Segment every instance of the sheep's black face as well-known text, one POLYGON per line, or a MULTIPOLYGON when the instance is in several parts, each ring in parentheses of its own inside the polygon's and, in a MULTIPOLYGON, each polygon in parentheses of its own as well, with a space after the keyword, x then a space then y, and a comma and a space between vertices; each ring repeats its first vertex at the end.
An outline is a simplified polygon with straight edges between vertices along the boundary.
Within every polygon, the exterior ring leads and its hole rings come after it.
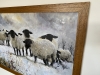
POLYGON ((58 38, 58 36, 54 36, 53 34, 53 38, 58 38))
POLYGON ((15 38, 15 35, 18 36, 14 31, 15 30, 9 30, 11 31, 7 34, 9 35, 10 34, 12 38, 15 38))
POLYGON ((31 39, 27 39, 24 41, 22 42, 25 43, 25 47, 27 48, 31 47, 32 41, 31 39))
POLYGON ((31 32, 27 29, 26 29, 22 31, 24 33, 25 37, 29 38, 31 36, 28 34, 32 34, 32 32, 31 32))
POLYGON ((46 39, 48 39, 50 41, 54 40, 52 39, 54 38, 58 38, 58 36, 55 36, 51 34, 47 34, 46 39))
POLYGON ((55 36, 51 34, 47 34, 42 36, 39 38, 50 40, 48 41, 52 41, 54 37, 55 38, 58 38, 58 36, 55 36))

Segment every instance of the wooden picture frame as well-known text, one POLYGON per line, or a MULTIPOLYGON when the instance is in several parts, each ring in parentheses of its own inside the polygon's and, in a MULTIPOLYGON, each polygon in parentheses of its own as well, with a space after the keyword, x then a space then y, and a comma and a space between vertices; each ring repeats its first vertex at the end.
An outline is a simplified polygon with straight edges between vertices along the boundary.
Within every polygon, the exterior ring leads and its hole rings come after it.
MULTIPOLYGON (((48 12, 52 13, 61 12, 59 13, 64 12, 70 12, 68 13, 73 12, 77 12, 78 14, 78 22, 77 29, 76 42, 75 47, 75 51, 74 55, 75 53, 74 60, 73 71, 72 75, 80 75, 81 71, 82 61, 84 49, 86 37, 87 27, 88 22, 88 18, 89 12, 90 2, 80 2, 78 3, 72 3, 56 4, 41 5, 29 6, 24 6, 14 7, 10 7, 0 8, 0 13, 38 13, 36 12, 40 13, 38 12, 46 13, 48 12)), ((17 75, 21 75, 21 74, 15 71, 4 66, 0 64, 0 67, 5 69, 6 70, 7 70, 17 75)))

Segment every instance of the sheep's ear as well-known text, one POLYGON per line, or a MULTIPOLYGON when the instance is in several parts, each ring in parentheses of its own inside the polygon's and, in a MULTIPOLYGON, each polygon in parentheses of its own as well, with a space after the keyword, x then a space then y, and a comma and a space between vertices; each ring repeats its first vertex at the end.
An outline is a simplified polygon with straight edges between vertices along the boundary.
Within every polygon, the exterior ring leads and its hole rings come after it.
POLYGON ((6 32, 9 32, 7 29, 6 32))
POLYGON ((57 50, 57 54, 61 54, 61 52, 57 50))
POLYGON ((25 43, 25 41, 22 42, 25 43))
POLYGON ((17 36, 18 36, 16 33, 14 34, 17 36))
POLYGON ((8 36, 10 33, 12 32, 8 32, 8 36))
POLYGON ((53 36, 53 38, 58 38, 58 36, 53 36))
POLYGON ((34 33, 30 32, 28 33, 32 34, 34 33))
POLYGON ((44 35, 39 38, 45 39, 46 37, 46 35, 44 35))

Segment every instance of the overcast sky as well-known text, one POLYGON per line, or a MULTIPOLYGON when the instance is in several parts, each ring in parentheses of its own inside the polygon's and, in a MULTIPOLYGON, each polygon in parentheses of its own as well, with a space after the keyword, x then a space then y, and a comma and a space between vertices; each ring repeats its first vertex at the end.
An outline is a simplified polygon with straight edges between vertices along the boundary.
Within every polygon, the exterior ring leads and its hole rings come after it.
POLYGON ((3 13, 5 14, 1 13, 0 16, 0 29, 5 29, 9 30, 13 29, 17 32, 22 32, 23 29, 28 29, 32 31, 33 33, 34 38, 36 38, 40 36, 45 34, 50 33, 54 35, 57 35, 59 38, 59 42, 62 42, 62 38, 63 39, 65 40, 67 44, 72 42, 75 43, 77 26, 78 17, 78 13, 3 13))

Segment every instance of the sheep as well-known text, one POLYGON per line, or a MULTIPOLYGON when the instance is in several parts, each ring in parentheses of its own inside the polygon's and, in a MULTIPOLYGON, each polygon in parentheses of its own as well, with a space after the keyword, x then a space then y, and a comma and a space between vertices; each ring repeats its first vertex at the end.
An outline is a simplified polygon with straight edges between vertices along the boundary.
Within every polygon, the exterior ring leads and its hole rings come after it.
POLYGON ((58 44, 56 40, 54 40, 58 38, 59 37, 51 34, 47 34, 40 37, 40 38, 49 40, 50 41, 55 45, 58 50, 58 44))
MULTIPOLYGON (((27 39, 31 38, 30 35, 30 34, 34 34, 32 32, 27 29, 25 29, 22 31, 24 34, 24 40, 27 39)), ((28 55, 27 49, 28 51, 29 47, 26 47, 26 55, 28 55)), ((30 56, 32 56, 31 49, 30 51, 30 56)))
POLYGON ((16 54, 16 49, 15 51, 17 44, 17 39, 18 35, 17 34, 14 30, 10 30, 8 33, 8 34, 10 37, 11 43, 14 50, 15 56, 16 54))
POLYGON ((25 39, 26 39, 30 38, 30 34, 34 34, 32 32, 27 29, 25 29, 22 31, 24 34, 25 39))
POLYGON ((10 46, 10 36, 8 34, 9 31, 6 30, 6 42, 7 46, 10 46))
POLYGON ((57 57, 56 61, 58 62, 59 60, 60 64, 62 59, 62 61, 73 62, 72 56, 69 50, 66 50, 60 49, 58 50, 57 51, 57 57))
POLYGON ((24 45, 23 41, 24 41, 21 33, 18 33, 18 36, 16 42, 17 54, 18 56, 18 50, 21 56, 20 48, 21 50, 22 48, 23 55, 24 57, 24 45))
POLYGON ((0 40, 2 40, 4 46, 4 41, 6 40, 8 35, 6 31, 8 30, 4 30, 4 29, 0 31, 0 40))
POLYGON ((35 40, 27 39, 24 41, 22 42, 24 42, 26 47, 30 47, 31 50, 34 56, 35 60, 34 62, 36 62, 37 58, 37 57, 43 60, 44 64, 47 65, 48 65, 48 62, 51 57, 52 60, 51 65, 53 66, 54 61, 55 63, 56 57, 56 52, 57 54, 56 50, 57 51, 54 45, 55 44, 52 44, 49 40, 43 39, 38 38, 38 39, 35 40))

